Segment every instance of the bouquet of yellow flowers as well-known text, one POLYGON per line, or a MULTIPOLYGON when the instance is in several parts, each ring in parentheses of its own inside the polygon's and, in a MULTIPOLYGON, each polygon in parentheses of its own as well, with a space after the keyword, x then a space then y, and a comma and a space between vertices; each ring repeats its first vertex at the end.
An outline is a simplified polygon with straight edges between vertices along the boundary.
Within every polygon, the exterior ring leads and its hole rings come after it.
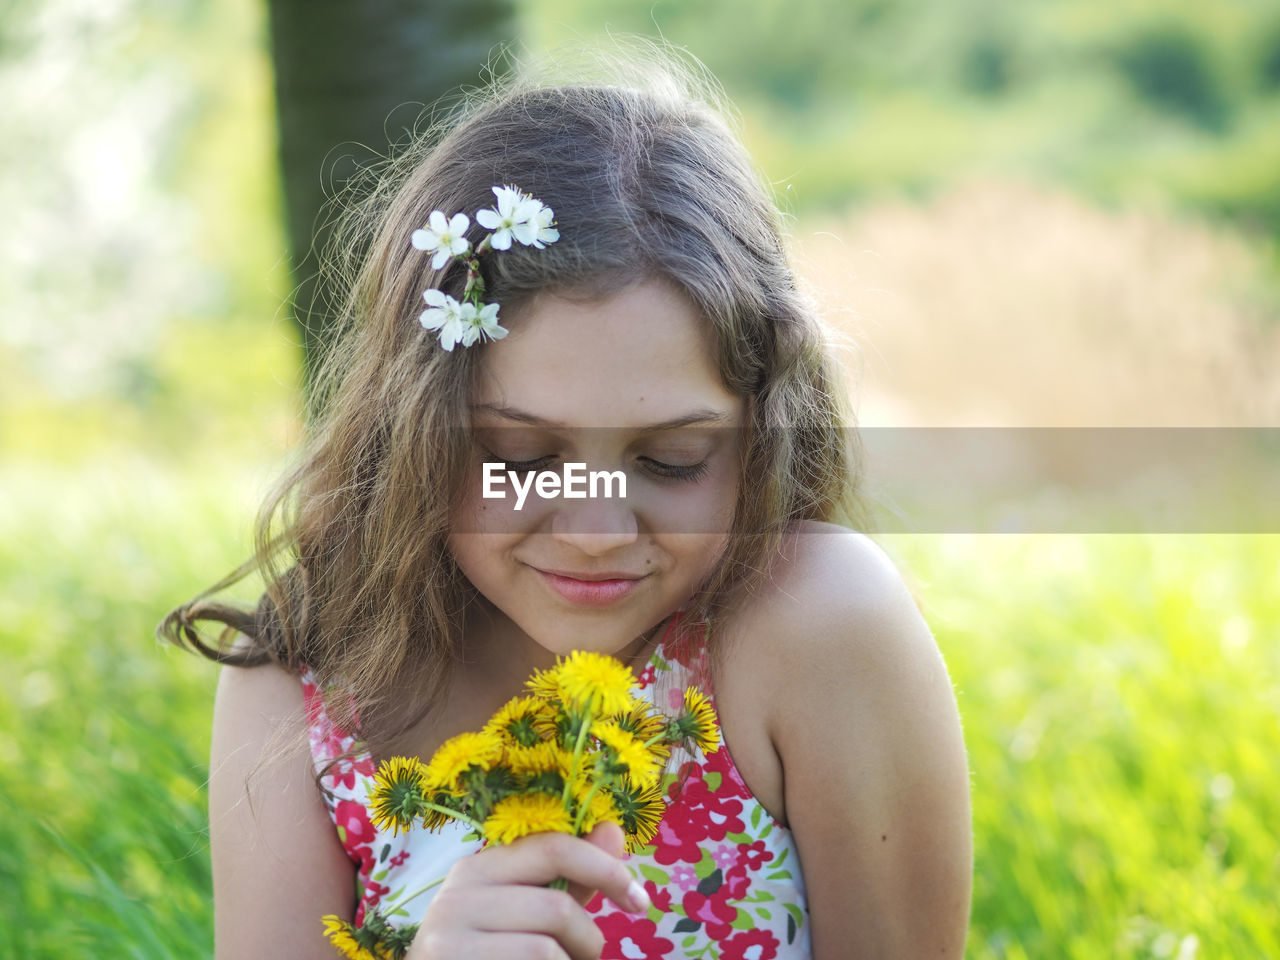
MULTIPOLYGON (((707 697, 694 686, 684 690, 682 710, 674 717, 652 712, 649 704, 632 698, 633 675, 625 665, 608 655, 576 651, 526 681, 527 693, 510 700, 493 715, 481 731, 461 734, 443 743, 428 763, 410 757, 393 757, 380 765, 369 796, 373 825, 398 832, 420 822, 427 830, 437 830, 454 819, 468 824, 486 844, 506 844, 533 833, 558 831, 584 837, 600 822, 611 821, 623 828, 628 852, 638 851, 653 839, 665 807, 659 779, 672 747, 696 747, 709 754, 717 748, 715 715, 707 697)), ((416 924, 397 929, 375 910, 359 928, 335 916, 324 916, 325 931, 336 948, 353 960, 401 960, 418 929, 416 924)))

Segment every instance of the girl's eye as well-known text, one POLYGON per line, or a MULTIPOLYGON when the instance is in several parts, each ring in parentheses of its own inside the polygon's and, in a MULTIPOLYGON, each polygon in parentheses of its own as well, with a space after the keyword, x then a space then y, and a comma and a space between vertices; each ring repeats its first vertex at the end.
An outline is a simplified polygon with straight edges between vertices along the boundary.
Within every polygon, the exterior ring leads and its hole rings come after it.
POLYGON ((696 464, 688 465, 673 465, 642 457, 646 464, 646 469, 658 477, 691 482, 698 480, 705 476, 708 471, 708 462, 704 460, 696 464))
MULTIPOLYGON (((702 479, 707 473, 709 468, 707 459, 693 465, 680 465, 670 464, 648 458, 641 458, 647 472, 660 479, 665 479, 692 482, 702 479)), ((505 460, 490 452, 491 460, 500 463, 502 471, 522 475, 549 468, 550 463, 557 458, 551 455, 525 461, 505 460)))
POLYGON ((548 456, 526 461, 504 460, 490 453, 491 460, 501 463, 501 471, 523 475, 546 468, 548 462, 555 458, 548 456))

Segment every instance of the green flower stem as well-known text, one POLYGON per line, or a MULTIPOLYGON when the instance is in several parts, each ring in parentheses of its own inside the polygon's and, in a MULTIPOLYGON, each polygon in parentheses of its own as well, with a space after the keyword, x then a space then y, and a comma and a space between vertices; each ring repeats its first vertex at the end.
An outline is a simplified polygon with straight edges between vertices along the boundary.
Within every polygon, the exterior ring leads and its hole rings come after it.
POLYGON ((428 809, 448 815, 450 818, 460 820, 466 823, 483 835, 483 824, 453 809, 432 803, 427 801, 423 801, 422 806, 428 809))
POLYGON ((391 910, 398 909, 427 891, 441 884, 444 880, 446 876, 442 876, 427 884, 412 894, 398 901, 390 906, 391 910))
POLYGON ((593 783, 591 788, 585 798, 580 805, 580 808, 573 827, 574 836, 580 836, 583 822, 590 803, 602 784, 602 780, 596 779, 593 783))
POLYGON ((578 735, 573 755, 573 765, 571 769, 571 776, 566 781, 562 793, 562 806, 568 811, 568 800, 572 783, 577 777, 581 759, 590 725, 590 712, 583 716, 583 722, 578 735))
POLYGON ((677 744, 682 744, 684 738, 670 738, 668 729, 644 742, 643 747, 647 749, 656 743, 662 742, 665 744, 673 746, 677 744))

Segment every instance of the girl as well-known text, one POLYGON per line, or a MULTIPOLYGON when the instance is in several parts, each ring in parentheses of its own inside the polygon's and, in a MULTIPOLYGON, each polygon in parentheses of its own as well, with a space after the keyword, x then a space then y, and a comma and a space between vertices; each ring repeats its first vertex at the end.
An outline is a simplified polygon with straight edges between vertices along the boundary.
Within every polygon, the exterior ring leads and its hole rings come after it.
POLYGON ((338 234, 353 256, 342 277, 347 334, 328 358, 306 452, 265 509, 255 560, 166 618, 162 634, 223 663, 213 718, 210 819, 218 958, 332 958, 318 918, 329 913, 360 923, 376 910, 396 925, 420 923, 410 958, 793 958, 961 957, 969 912, 971 852, 966 762, 955 699, 936 644, 894 566, 869 538, 833 521, 857 522, 856 438, 845 429, 833 361, 788 265, 777 212, 728 126, 672 65, 628 67, 628 83, 518 84, 493 92, 388 166, 338 234), (720 749, 684 759, 651 845, 624 857, 621 831, 606 822, 585 839, 543 833, 483 851, 456 831, 377 832, 363 804, 376 763, 398 754, 428 759, 445 739, 480 726, 535 671, 574 649, 609 653, 632 667, 640 692, 665 709, 670 691, 697 682, 715 698, 720 749), (626 496, 561 497, 547 483, 519 502, 511 486, 573 463, 622 475, 626 496), (252 613, 206 599, 255 568, 267 589, 252 613), (226 625, 215 647, 200 638, 198 619, 226 625), (412 900, 412 892, 442 874, 445 882, 412 900))

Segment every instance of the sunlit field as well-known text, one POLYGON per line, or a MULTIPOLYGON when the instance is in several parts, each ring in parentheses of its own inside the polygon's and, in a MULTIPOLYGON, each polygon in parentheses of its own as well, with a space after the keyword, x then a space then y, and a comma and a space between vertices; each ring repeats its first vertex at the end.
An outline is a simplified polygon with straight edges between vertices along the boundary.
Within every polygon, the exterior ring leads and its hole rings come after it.
MULTIPOLYGON (((908 574, 951 670, 971 760, 976 860, 970 957, 1232 957, 1280 955, 1280 852, 1274 838, 1280 811, 1280 536, 916 536, 883 538, 908 574)), ((244 500, 236 479, 135 463, 101 474, 5 469, 6 502, 0 515, 0 664, 9 680, 0 691, 0 807, 8 812, 0 857, 0 955, 25 959, 68 956, 205 957, 211 950, 211 912, 205 811, 209 714, 217 667, 150 639, 164 604, 182 599, 240 556, 244 500)))

